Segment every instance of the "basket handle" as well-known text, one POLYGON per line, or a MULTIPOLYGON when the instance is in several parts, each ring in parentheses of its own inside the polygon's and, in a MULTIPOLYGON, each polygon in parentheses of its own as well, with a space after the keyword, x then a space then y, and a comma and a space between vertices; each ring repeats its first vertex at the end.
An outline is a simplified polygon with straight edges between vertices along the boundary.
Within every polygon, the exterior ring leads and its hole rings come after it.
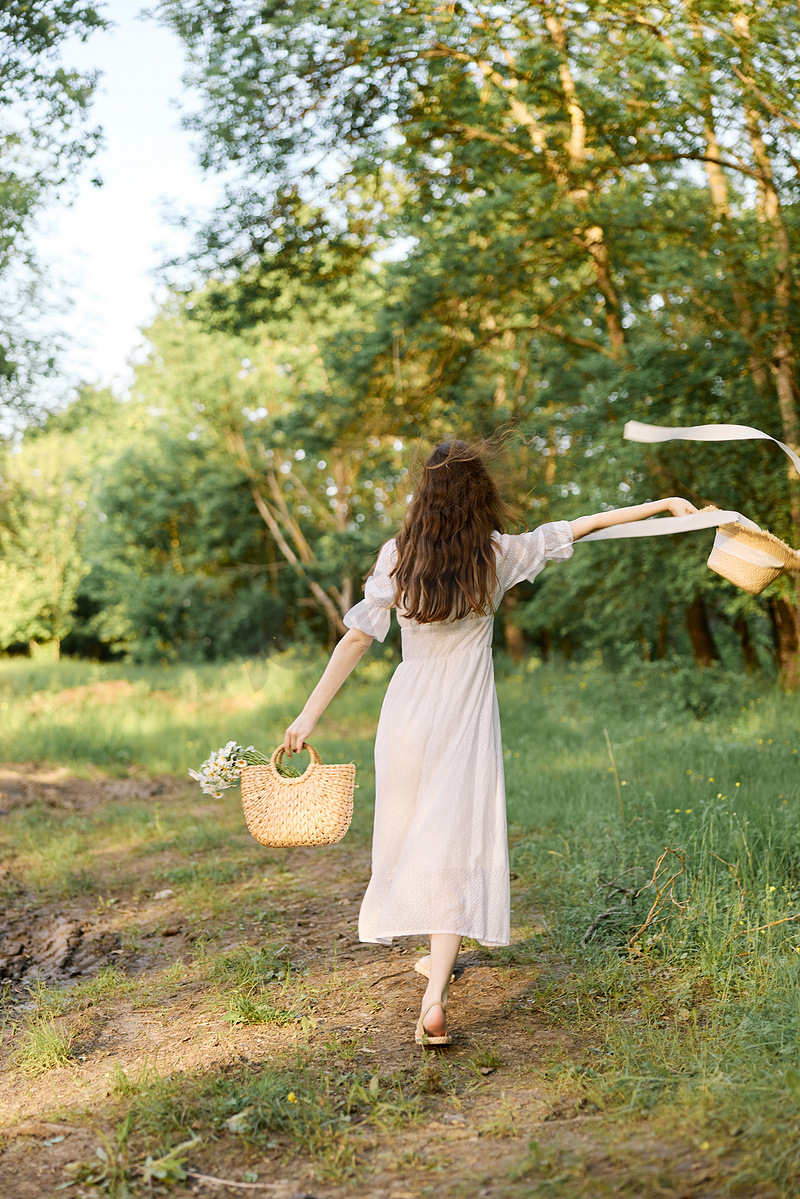
POLYGON ((285 751, 283 745, 278 746, 272 753, 270 761, 270 766, 274 774, 278 775, 284 782, 299 782, 309 776, 317 766, 322 764, 322 760, 317 750, 309 743, 305 743, 304 748, 309 754, 310 760, 309 764, 304 773, 296 779, 287 779, 280 775, 277 769, 277 765, 282 761, 285 751))

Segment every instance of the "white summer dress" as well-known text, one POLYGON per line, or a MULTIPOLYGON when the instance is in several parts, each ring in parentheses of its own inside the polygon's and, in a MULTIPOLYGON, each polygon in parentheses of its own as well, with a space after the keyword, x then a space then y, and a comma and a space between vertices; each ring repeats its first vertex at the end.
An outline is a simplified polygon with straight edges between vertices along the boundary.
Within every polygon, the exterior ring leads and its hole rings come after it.
MULTIPOLYGON (((421 625, 397 611, 402 633, 402 660, 392 677, 383 703, 375 743, 376 790, 371 879, 360 910, 359 940, 389 944, 396 937, 442 932, 467 936, 491 947, 510 943, 510 890, 502 743, 492 659, 493 614, 421 625)), ((505 592, 523 579, 534 580, 547 562, 567 560, 573 553, 572 525, 563 520, 520 535, 494 535, 498 552, 498 583, 494 610, 505 592)), ((396 606, 395 582, 389 576, 396 561, 395 541, 384 544, 374 571, 365 584, 364 598, 345 615, 344 623, 383 642, 389 630, 391 608, 396 606)))

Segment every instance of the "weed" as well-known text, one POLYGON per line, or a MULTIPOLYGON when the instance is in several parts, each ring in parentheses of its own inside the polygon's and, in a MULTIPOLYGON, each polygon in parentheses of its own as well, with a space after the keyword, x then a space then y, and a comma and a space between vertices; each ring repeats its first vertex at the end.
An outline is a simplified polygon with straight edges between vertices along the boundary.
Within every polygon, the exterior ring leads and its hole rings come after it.
POLYGON ((363 1045, 363 1038, 359 1036, 346 1036, 334 1033, 326 1036, 319 1047, 326 1056, 339 1061, 348 1062, 356 1062, 359 1051, 363 1045))
POLYGON ((432 1062, 425 1062, 417 1069, 414 1079, 414 1086, 419 1094, 424 1095, 440 1094, 444 1090, 442 1073, 440 1068, 432 1062))
POLYGON ((236 993, 231 997, 229 1010, 225 1014, 224 1019, 235 1025, 245 1025, 268 1024, 282 1026, 293 1022, 299 1019, 297 1015, 284 1008, 278 1007, 266 1001, 257 1001, 242 993, 236 993))
POLYGON ((253 989, 274 981, 287 982, 295 969, 288 955, 288 949, 285 945, 280 947, 264 946, 259 950, 255 951, 246 946, 240 946, 232 952, 217 957, 212 963, 212 977, 242 989, 253 989))
POLYGON ((519 1112, 514 1102, 503 1093, 497 1112, 491 1121, 481 1128, 480 1132, 482 1136, 507 1139, 514 1138, 519 1135, 519 1127, 518 1120, 519 1112))
POLYGON ((499 1068, 503 1064, 502 1060, 496 1051, 492 1048, 486 1047, 473 1056, 469 1059, 472 1065, 479 1071, 493 1071, 499 1068))
POLYGON ((170 884, 182 886, 197 883, 203 883, 222 884, 231 882, 237 877, 238 871, 234 865, 229 864, 221 865, 217 863, 211 864, 197 863, 191 865, 172 869, 161 872, 161 877, 170 884))
POLYGON ((57 1025, 51 1016, 46 1016, 33 1022, 17 1034, 21 1042, 15 1046, 12 1055, 13 1063, 28 1074, 39 1074, 51 1069, 69 1064, 73 1059, 74 1033, 61 1025, 57 1025))
POLYGON ((97 882, 91 874, 85 869, 80 869, 67 872, 61 884, 61 893, 67 898, 74 898, 84 895, 97 893, 99 889, 97 882))
POLYGON ((155 1066, 145 1061, 133 1074, 129 1074, 120 1066, 119 1062, 115 1062, 109 1077, 109 1087, 111 1094, 126 1097, 134 1096, 156 1086, 161 1078, 155 1066))
POLYGON ((132 1130, 143 1136, 151 1155, 163 1154, 178 1137, 185 1139, 206 1128, 213 1136, 235 1135, 260 1148, 275 1148, 275 1138, 280 1136, 283 1150, 292 1155, 305 1152, 314 1157, 325 1177, 340 1177, 354 1169, 354 1152, 349 1140, 350 1078, 308 1068, 300 1059, 294 1067, 224 1069, 173 1077, 161 1077, 153 1072, 137 1081, 121 1080, 130 1115, 132 1130))
POLYGON ((101 1000, 109 1000, 120 997, 139 987, 139 981, 130 977, 115 963, 104 965, 93 977, 74 984, 68 991, 61 992, 71 1007, 80 1002, 96 1003, 101 1000))
POLYGON ((62 1189, 83 1184, 105 1191, 112 1199, 128 1199, 133 1193, 130 1188, 131 1183, 140 1194, 140 1184, 147 1188, 149 1194, 164 1193, 163 1186, 155 1188, 154 1184, 174 1185, 187 1179, 185 1166, 188 1153, 200 1143, 200 1138, 194 1135, 185 1141, 170 1148, 156 1158, 148 1154, 143 1162, 135 1163, 130 1162, 129 1141, 133 1117, 129 1114, 116 1129, 115 1145, 102 1136, 103 1144, 96 1147, 94 1159, 87 1162, 70 1162, 65 1168, 71 1179, 62 1189))

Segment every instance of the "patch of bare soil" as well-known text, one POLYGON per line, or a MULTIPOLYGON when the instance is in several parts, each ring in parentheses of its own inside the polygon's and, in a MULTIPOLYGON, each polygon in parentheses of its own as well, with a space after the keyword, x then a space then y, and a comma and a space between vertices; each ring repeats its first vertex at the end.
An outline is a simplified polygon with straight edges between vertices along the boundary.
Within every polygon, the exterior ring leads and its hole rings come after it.
POLYGON ((0 981, 59 983, 69 979, 87 977, 109 962, 118 950, 119 937, 107 930, 96 928, 96 922, 90 918, 78 918, 65 912, 34 911, 30 912, 12 912, 0 916, 0 981))
POLYGON ((13 764, 0 764, 0 817, 11 809, 37 802, 53 808, 69 811, 90 811, 109 801, 121 801, 158 796, 174 785, 175 781, 171 776, 112 778, 100 774, 94 779, 75 778, 65 767, 48 767, 33 763, 13 764))
MULTIPOLYGON (((725 1195, 733 1153, 643 1116, 624 1121, 590 1106, 567 1069, 592 1060, 587 1037, 537 1006, 537 983, 530 970, 500 965, 488 951, 463 952, 448 1007, 455 1044, 442 1052, 422 1051, 412 1040, 424 982, 413 968, 421 943, 407 938, 388 949, 357 942, 357 913, 369 871, 369 847, 345 843, 323 850, 294 850, 283 854, 271 900, 272 937, 285 943, 315 1001, 313 1028, 292 1023, 238 1026, 225 1019, 225 999, 192 968, 192 935, 171 888, 147 896, 122 895, 100 912, 85 895, 48 909, 13 905, 0 920, 0 975, 17 998, 33 979, 74 983, 94 976, 100 964, 116 961, 142 983, 135 992, 89 1001, 59 1019, 77 1038, 73 1062, 33 1077, 20 1071, 12 1057, 19 1032, 9 1028, 0 1047, 0 1195, 8 1199, 129 1193, 84 1182, 69 1188, 69 1162, 98 1161, 97 1148, 111 1154, 126 1102, 115 1082, 123 1069, 130 1080, 153 1071, 170 1081, 205 1073, 259 1073, 296 1059, 298 1053, 313 1054, 332 1079, 352 1071, 379 1080, 397 1078, 419 1099, 416 1116, 384 1122, 355 1117, 348 1135, 352 1165, 345 1170, 329 1157, 297 1152, 285 1132, 263 1145, 198 1126, 198 1141, 184 1155, 188 1177, 169 1191, 177 1197, 269 1195, 281 1199, 456 1199, 520 1199, 533 1195, 691 1199, 725 1195), (169 963, 187 965, 184 974, 164 975, 169 963), (136 945, 119 948, 125 931, 135 933, 136 945)), ((108 783, 5 767, 0 782, 11 801, 38 797, 88 810, 108 783)), ((207 919, 203 934, 219 953, 245 944, 256 952, 264 938, 257 918, 207 919)), ((737 1192, 751 1199, 773 1199, 777 1190, 758 1188, 737 1192)), ((143 1185, 140 1164, 129 1183, 136 1193, 159 1194, 143 1185)))

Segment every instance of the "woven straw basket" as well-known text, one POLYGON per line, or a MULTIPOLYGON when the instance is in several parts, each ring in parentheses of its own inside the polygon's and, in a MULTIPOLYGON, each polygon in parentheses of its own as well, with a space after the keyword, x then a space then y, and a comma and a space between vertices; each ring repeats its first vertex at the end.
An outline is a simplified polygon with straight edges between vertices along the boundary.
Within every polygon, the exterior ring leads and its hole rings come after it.
POLYGON ((758 595, 784 571, 793 575, 800 575, 800 555, 774 535, 766 531, 748 528, 738 523, 731 523, 719 526, 711 553, 707 562, 708 567, 737 586, 753 595, 758 595))
POLYGON ((344 837, 352 820, 355 779, 354 763, 325 765, 312 745, 306 744, 311 760, 307 769, 299 778, 285 777, 278 772, 277 765, 283 758, 284 751, 282 745, 274 751, 268 764, 243 767, 241 773, 241 788, 244 813, 248 829, 253 837, 263 845, 274 847, 316 846, 336 843, 344 837))

